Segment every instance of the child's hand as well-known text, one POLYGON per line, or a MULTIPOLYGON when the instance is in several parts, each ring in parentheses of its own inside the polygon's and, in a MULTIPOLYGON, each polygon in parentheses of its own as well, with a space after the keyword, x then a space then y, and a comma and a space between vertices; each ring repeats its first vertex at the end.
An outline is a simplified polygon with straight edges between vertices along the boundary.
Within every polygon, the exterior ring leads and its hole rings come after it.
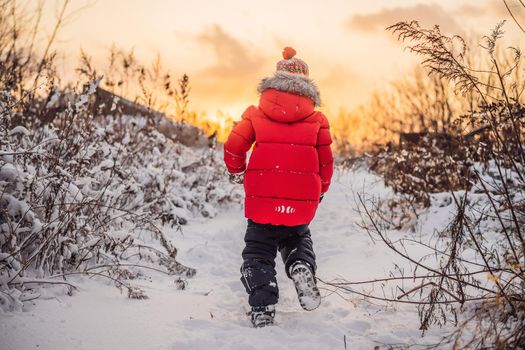
POLYGON ((233 184, 243 184, 245 172, 240 172, 242 173, 229 173, 229 181, 233 184))

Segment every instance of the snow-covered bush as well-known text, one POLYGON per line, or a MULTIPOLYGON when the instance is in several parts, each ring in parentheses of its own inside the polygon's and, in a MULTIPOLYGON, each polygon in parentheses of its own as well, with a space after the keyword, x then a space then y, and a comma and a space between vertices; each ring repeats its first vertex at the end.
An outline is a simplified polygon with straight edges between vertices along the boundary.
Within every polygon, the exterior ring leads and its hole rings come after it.
POLYGON ((219 205, 240 201, 241 193, 227 182, 224 168, 213 148, 193 149, 174 142, 157 131, 154 125, 160 121, 137 117, 115 116, 94 117, 88 113, 88 105, 99 81, 95 81, 85 87, 84 91, 64 110, 55 115, 51 123, 43 123, 35 116, 16 108, 16 103, 8 91, 0 92, 0 283, 0 308, 7 309, 17 307, 24 298, 23 291, 45 283, 63 283, 73 289, 65 277, 77 274, 104 276, 114 281, 117 286, 125 288, 131 298, 144 298, 143 292, 125 282, 142 274, 144 269, 152 268, 171 274, 190 276, 196 271, 176 261, 177 250, 165 233, 173 229, 179 230, 192 216, 213 217, 219 205), (15 116, 17 121, 27 121, 14 125, 15 116))
MULTIPOLYGON (((412 284, 393 288, 390 295, 373 298, 417 304, 423 333, 433 325, 455 324, 456 329, 445 337, 435 348, 474 349, 519 349, 525 344, 525 168, 525 129, 524 106, 521 92, 525 86, 518 68, 522 64, 520 50, 511 48, 508 57, 496 57, 496 44, 503 34, 501 23, 485 38, 481 46, 485 49, 487 67, 472 67, 466 58, 468 47, 462 38, 443 35, 438 27, 423 29, 415 22, 399 22, 390 28, 401 39, 409 43, 409 49, 423 57, 423 63, 429 71, 441 79, 452 82, 457 91, 472 97, 477 103, 466 115, 454 121, 456 133, 442 143, 434 133, 412 145, 402 144, 370 158, 372 166, 401 197, 395 199, 394 215, 406 213, 398 207, 413 207, 411 228, 419 228, 420 232, 408 236, 403 225, 392 225, 392 202, 367 201, 361 197, 364 224, 371 234, 413 265, 412 271, 396 270, 387 278, 367 282, 373 285, 395 281, 403 284, 410 280, 412 284), (408 247, 411 243, 427 251, 424 256, 418 256, 408 247)), ((343 282, 336 287, 346 288, 343 282)))
POLYGON ((470 180, 472 176, 469 171, 470 161, 473 153, 472 147, 442 147, 429 134, 416 144, 409 144, 376 154, 371 158, 370 169, 383 176, 385 183, 399 193, 405 194, 409 201, 420 204, 426 207, 430 206, 430 194, 451 190, 466 189, 470 187, 470 180))
MULTIPOLYGON (((45 39, 39 29, 43 6, 37 6, 32 14, 16 0, 0 1, 0 311, 20 308, 25 300, 34 299, 45 286, 64 286, 70 293, 75 287, 68 276, 75 275, 102 276, 127 291, 129 298, 146 298, 141 290, 129 284, 129 280, 143 276, 147 270, 179 275, 177 285, 184 287, 187 282, 183 279, 196 271, 177 262, 177 251, 168 234, 178 231, 192 217, 214 217, 218 206, 240 201, 241 191, 229 184, 224 174, 225 170, 212 144, 209 148, 190 148, 178 143, 169 133, 176 128, 184 136, 184 122, 173 126, 159 113, 145 113, 144 117, 127 116, 97 100, 95 94, 101 79, 83 52, 78 82, 70 82, 67 89, 56 86, 60 80, 54 65, 53 45, 67 12, 69 1, 63 2, 50 37, 45 39), (77 87, 81 81, 92 81, 88 85, 77 87), (43 53, 34 49, 38 46, 46 47, 43 53)), ((157 107, 154 86, 144 79, 150 72, 130 56, 119 56, 126 71, 120 72, 118 67, 110 66, 105 81, 121 86, 120 77, 140 90, 142 98, 134 100, 146 106, 131 109, 149 111, 148 107, 157 107)), ((189 78, 182 79, 184 91, 175 91, 169 75, 155 65, 154 70, 166 90, 187 113, 189 78)))

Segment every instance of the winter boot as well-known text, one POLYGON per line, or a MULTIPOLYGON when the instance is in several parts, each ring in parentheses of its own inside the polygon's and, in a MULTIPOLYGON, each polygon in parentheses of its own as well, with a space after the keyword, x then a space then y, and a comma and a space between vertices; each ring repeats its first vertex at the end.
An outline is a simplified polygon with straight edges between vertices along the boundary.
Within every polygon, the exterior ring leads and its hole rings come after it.
POLYGON ((252 323, 255 328, 259 328, 267 326, 273 325, 273 322, 275 314, 275 305, 270 305, 266 306, 261 306, 253 307, 250 314, 252 323))
POLYGON ((316 284, 316 279, 310 265, 304 261, 298 260, 290 266, 289 271, 290 276, 294 283, 300 304, 304 310, 310 311, 315 309, 321 304, 321 296, 318 288, 316 284))

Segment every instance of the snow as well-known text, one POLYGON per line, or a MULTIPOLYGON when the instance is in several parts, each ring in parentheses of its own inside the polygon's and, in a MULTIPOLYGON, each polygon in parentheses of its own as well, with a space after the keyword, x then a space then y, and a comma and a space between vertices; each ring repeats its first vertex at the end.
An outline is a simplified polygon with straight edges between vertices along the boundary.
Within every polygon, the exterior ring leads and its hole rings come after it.
POLYGON ((19 126, 14 127, 9 133, 10 136, 18 134, 22 134, 25 136, 29 136, 30 134, 30 132, 23 126, 19 125, 19 126))
MULTIPOLYGON (((20 312, 0 313, 0 350, 29 349, 127 349, 226 349, 230 350, 265 349, 370 349, 385 343, 412 343, 423 344, 438 342, 447 329, 432 328, 421 338, 417 309, 414 305, 398 304, 393 305, 364 299, 358 295, 340 295, 322 283, 318 283, 323 299, 319 308, 310 312, 301 310, 293 284, 286 276, 283 264, 278 255, 277 265, 280 300, 276 310, 275 326, 254 330, 246 314, 248 309, 246 293, 240 281, 241 254, 246 223, 242 208, 238 205, 220 211, 213 219, 191 217, 182 232, 166 227, 165 232, 179 250, 178 259, 184 264, 197 269, 197 275, 185 281, 161 275, 152 275, 150 279, 134 280, 133 284, 142 288, 150 298, 145 300, 133 300, 109 285, 107 281, 86 278, 67 279, 80 288, 72 297, 51 290, 20 312)), ((381 179, 364 170, 352 172, 337 171, 331 188, 325 197, 311 228, 318 266, 317 276, 325 282, 340 278, 355 281, 386 277, 396 263, 401 268, 408 268, 407 264, 381 243, 374 242, 360 224, 362 220, 357 210, 358 202, 354 191, 364 191, 369 195, 388 196, 392 192, 383 186, 381 179)), ((441 221, 448 210, 445 206, 439 216, 441 221)), ((381 295, 381 290, 375 290, 371 293, 381 295)))
POLYGON ((97 79, 91 82, 84 93, 80 95, 78 100, 75 104, 75 108, 77 111, 84 107, 87 103, 89 100, 90 96, 92 96, 96 91, 99 84, 102 79, 102 76, 97 79))
POLYGON ((59 87, 55 85, 52 89, 52 94, 48 100, 48 101, 45 107, 47 109, 49 109, 57 106, 57 105, 60 101, 60 91, 59 87))

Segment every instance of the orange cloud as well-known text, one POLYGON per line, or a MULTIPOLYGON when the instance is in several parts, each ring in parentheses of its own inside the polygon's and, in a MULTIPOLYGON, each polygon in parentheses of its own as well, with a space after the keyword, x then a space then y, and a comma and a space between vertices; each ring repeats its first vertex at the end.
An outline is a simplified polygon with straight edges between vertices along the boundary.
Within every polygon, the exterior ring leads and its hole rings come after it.
MULTIPOLYGON (((453 12, 457 15, 466 16, 474 18, 478 18, 482 16, 490 15, 499 19, 510 18, 510 15, 503 1, 487 0, 474 5, 472 4, 465 4, 458 7, 456 11, 453 12)), ((523 16, 525 13, 525 9, 520 0, 506 0, 509 7, 515 16, 523 16)))
POLYGON ((263 77, 262 70, 268 61, 263 54, 250 44, 242 41, 236 38, 227 32, 219 25, 215 24, 202 32, 195 37, 197 43, 201 46, 203 52, 210 50, 214 55, 214 62, 209 66, 204 68, 196 74, 195 84, 195 88, 208 98, 220 103, 237 103, 240 101, 252 100, 256 94, 256 86, 259 79, 263 77))
POLYGON ((260 67, 264 60, 256 50, 248 44, 242 42, 223 30, 223 28, 219 25, 216 24, 198 35, 197 36, 197 42, 212 49, 215 55, 216 61, 215 65, 206 69, 206 73, 210 73, 216 75, 224 75, 249 73, 260 67))
MULTIPOLYGON (((486 10, 492 13, 496 16, 502 18, 511 18, 509 13, 503 1, 493 1, 487 0, 485 6, 486 10)), ((525 12, 524 8, 521 3, 517 0, 507 0, 507 3, 510 9, 513 13, 519 19, 523 18, 525 12)))
POLYGON ((439 25, 443 31, 453 33, 463 33, 461 27, 453 18, 450 13, 437 4, 417 4, 417 5, 406 7, 399 7, 383 9, 374 13, 366 14, 359 14, 352 16, 348 22, 348 26, 353 29, 368 32, 382 31, 387 27, 400 21, 415 20, 419 21, 423 26, 427 26, 439 25))
POLYGON ((484 15, 491 9, 488 7, 493 5, 485 4, 477 5, 469 4, 464 4, 460 6, 453 12, 457 15, 472 17, 479 17, 484 15))

